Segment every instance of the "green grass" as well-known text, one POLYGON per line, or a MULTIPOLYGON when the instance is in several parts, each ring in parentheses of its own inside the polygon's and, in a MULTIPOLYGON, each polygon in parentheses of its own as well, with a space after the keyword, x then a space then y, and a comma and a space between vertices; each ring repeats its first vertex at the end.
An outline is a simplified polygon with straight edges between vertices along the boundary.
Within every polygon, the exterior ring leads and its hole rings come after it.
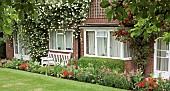
POLYGON ((69 80, 58 78, 48 76, 44 75, 27 72, 23 71, 10 69, 4 68, 0 68, 0 91, 126 91, 128 90, 124 90, 110 87, 101 86, 99 85, 86 83, 69 80))

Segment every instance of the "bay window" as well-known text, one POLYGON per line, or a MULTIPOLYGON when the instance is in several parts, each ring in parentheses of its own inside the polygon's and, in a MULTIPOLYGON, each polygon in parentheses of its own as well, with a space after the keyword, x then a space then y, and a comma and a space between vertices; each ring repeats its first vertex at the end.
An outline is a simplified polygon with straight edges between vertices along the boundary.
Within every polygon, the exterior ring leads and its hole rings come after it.
POLYGON ((50 40, 49 44, 50 46, 50 50, 65 51, 72 51, 73 49, 73 45, 72 47, 73 43, 73 40, 72 35, 73 37, 73 32, 70 30, 65 30, 67 31, 62 30, 59 30, 55 31, 50 31, 49 36, 50 36, 50 40))
POLYGON ((118 59, 122 59, 126 60, 127 58, 127 60, 131 58, 132 54, 132 52, 130 48, 129 47, 130 43, 129 42, 125 43, 117 41, 115 36, 111 36, 113 35, 113 30, 115 29, 101 29, 97 28, 95 29, 86 29, 84 32, 84 54, 85 56, 102 57, 113 58, 118 59))

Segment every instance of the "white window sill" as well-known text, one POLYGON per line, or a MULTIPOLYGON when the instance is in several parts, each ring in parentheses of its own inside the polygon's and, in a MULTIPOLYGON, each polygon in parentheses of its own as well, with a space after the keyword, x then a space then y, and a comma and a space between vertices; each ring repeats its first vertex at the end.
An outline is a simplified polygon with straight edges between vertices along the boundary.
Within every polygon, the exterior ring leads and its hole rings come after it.
POLYGON ((53 51, 64 52, 68 52, 73 53, 73 50, 59 50, 53 49, 49 49, 49 51, 53 51))
POLYGON ((14 53, 14 58, 20 59, 23 58, 23 60, 30 60, 30 56, 28 55, 15 54, 14 53))
POLYGON ((131 60, 131 57, 127 58, 114 57, 102 56, 90 55, 87 54, 83 56, 88 57, 94 57, 105 58, 118 59, 125 60, 123 61, 130 60, 131 60))

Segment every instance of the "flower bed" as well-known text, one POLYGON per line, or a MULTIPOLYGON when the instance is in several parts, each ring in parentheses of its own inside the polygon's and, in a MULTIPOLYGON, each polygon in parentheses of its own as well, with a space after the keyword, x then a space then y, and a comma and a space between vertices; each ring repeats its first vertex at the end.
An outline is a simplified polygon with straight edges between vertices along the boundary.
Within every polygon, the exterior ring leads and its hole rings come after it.
POLYGON ((77 67, 74 65, 68 65, 67 67, 59 66, 47 66, 41 67, 38 62, 31 62, 27 63, 22 61, 24 60, 18 60, 16 59, 11 62, 6 64, 4 67, 12 68, 17 69, 23 70, 31 72, 53 76, 60 78, 75 80, 83 82, 87 82, 89 83, 96 84, 113 87, 124 89, 133 90, 144 91, 148 90, 159 91, 165 90, 163 91, 168 91, 169 88, 170 90, 170 81, 162 79, 163 78, 152 78, 152 76, 145 78, 142 75, 143 71, 142 73, 141 70, 132 71, 130 74, 126 74, 126 72, 122 73, 122 71, 120 74, 118 70, 112 70, 104 66, 98 67, 94 67, 94 65, 89 63, 86 67, 77 67))

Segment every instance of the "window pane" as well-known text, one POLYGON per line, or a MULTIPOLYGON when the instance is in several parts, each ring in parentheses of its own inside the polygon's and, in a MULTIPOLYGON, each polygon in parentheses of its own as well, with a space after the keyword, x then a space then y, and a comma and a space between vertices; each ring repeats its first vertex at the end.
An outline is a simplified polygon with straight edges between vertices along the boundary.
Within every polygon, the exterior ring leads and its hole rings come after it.
POLYGON ((57 34, 57 38, 58 42, 57 41, 58 46, 58 50, 65 50, 64 41, 64 35, 62 34, 57 34))
POLYGON ((87 53, 85 54, 94 55, 95 55, 95 32, 93 31, 87 31, 86 36, 86 51, 87 53))
POLYGON ((162 71, 168 71, 168 66, 169 62, 168 64, 169 60, 168 58, 157 58, 157 67, 156 65, 157 68, 155 69, 162 71))
POLYGON ((132 57, 133 52, 131 48, 130 50, 130 44, 131 43, 127 42, 123 44, 124 48, 124 58, 132 57))
POLYGON ((110 57, 120 57, 120 50, 121 46, 120 48, 121 44, 119 41, 117 41, 115 36, 112 36, 112 33, 110 33, 110 57))
POLYGON ((72 50, 73 47, 71 46, 73 45, 72 40, 72 32, 71 31, 67 31, 66 34, 66 50, 72 50))
POLYGON ((158 40, 157 45, 157 49, 160 50, 169 50, 169 45, 167 45, 165 41, 158 40))
POLYGON ((98 56, 107 56, 107 38, 106 38, 101 37, 97 38, 97 46, 98 56))
POLYGON ((97 36, 107 37, 107 31, 97 31, 97 36))
POLYGON ((50 49, 57 49, 57 48, 56 41, 57 43, 56 38, 56 31, 50 31, 50 49))

